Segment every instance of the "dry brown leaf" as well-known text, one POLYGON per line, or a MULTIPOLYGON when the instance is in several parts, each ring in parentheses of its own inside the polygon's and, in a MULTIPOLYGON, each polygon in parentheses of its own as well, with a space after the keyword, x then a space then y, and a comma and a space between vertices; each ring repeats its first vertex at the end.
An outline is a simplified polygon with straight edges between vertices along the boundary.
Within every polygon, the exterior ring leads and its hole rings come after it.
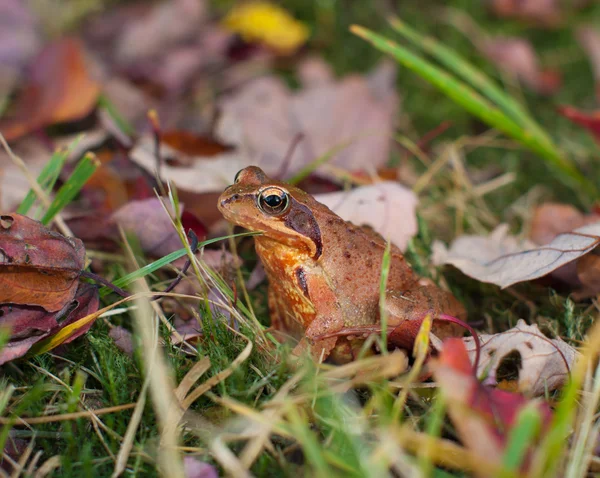
POLYGON ((536 279, 544 276, 567 264, 577 260, 597 247, 600 243, 600 221, 579 228, 571 232, 559 235, 549 245, 536 247, 528 241, 520 241, 514 237, 508 235, 508 225, 501 225, 489 236, 462 236, 454 240, 448 251, 439 241, 435 245, 436 251, 434 261, 438 264, 451 264, 470 277, 480 281, 495 284, 503 288, 522 282, 536 279))
MULTIPOLYGON (((497 385, 502 378, 497 376, 500 368, 507 372, 517 372, 510 376, 518 376, 518 391, 530 395, 543 395, 546 390, 551 391, 558 389, 567 381, 571 369, 578 355, 577 351, 561 339, 549 339, 540 331, 537 325, 527 325, 524 320, 519 320, 516 326, 504 332, 496 334, 482 334, 478 336, 481 342, 481 356, 477 371, 477 377, 486 376, 485 383, 489 385, 497 385), (519 359, 515 358, 515 353, 519 355, 519 359)), ((473 363, 477 352, 473 337, 463 338, 471 360, 473 363)))
POLYGON ((409 189, 396 182, 384 181, 346 191, 315 195, 315 199, 324 204, 345 220, 358 225, 369 225, 385 239, 389 240, 403 251, 405 250, 409 240, 417 233, 418 228, 415 210, 418 202, 416 195, 409 189))
POLYGON ((530 236, 531 240, 537 244, 548 244, 559 234, 565 233, 586 225, 600 221, 600 214, 584 214, 571 205, 556 203, 546 203, 537 207, 534 212, 531 225, 530 236))
MULTIPOLYGON (((536 244, 548 244, 558 235, 568 232, 588 224, 592 224, 600 221, 600 215, 595 213, 584 214, 572 206, 558 203, 547 203, 536 207, 531 224, 530 237, 536 244)), ((600 269, 598 249, 582 257, 574 263, 568 264, 552 272, 552 277, 577 289, 572 296, 577 300, 595 295, 600 289, 600 269)))
POLYGON ((389 158, 391 138, 398 106, 398 97, 395 91, 395 68, 388 63, 384 63, 375 71, 368 76, 350 75, 338 81, 329 80, 322 71, 312 74, 305 71, 319 69, 312 58, 310 67, 301 67, 302 77, 310 79, 305 88, 297 92, 291 92, 284 82, 275 77, 264 77, 253 81, 220 102, 222 114, 216 133, 228 144, 238 145, 244 156, 245 165, 253 164, 262 168, 268 175, 277 177, 281 174, 282 162, 292 143, 302 134, 302 138, 291 157, 285 175, 291 175, 310 162, 335 149, 340 149, 328 163, 343 166, 346 170, 374 169, 383 165, 389 158))
POLYGON ((65 237, 47 228, 39 222, 19 214, 0 215, 0 302, 43 307, 46 311, 51 312, 60 310, 73 300, 78 288, 78 280, 85 261, 85 250, 82 242, 78 238, 65 237))

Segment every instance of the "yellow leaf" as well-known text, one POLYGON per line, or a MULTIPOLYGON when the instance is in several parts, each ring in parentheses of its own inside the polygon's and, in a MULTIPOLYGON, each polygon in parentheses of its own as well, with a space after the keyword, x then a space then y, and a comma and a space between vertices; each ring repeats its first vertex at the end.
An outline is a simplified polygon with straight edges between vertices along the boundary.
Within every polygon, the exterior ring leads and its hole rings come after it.
POLYGON ((309 35, 309 31, 305 24, 296 20, 285 10, 278 6, 265 1, 255 1, 241 4, 235 7, 230 11, 223 21, 223 25, 229 30, 240 35, 245 41, 262 43, 282 53, 291 53, 304 44, 309 35))

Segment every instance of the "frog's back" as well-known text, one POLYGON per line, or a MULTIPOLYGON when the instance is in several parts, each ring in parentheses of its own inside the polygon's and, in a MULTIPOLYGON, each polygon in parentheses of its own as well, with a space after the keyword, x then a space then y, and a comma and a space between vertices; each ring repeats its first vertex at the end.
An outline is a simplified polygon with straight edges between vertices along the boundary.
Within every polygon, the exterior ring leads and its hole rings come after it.
MULTIPOLYGON (((339 219, 341 227, 332 227, 333 233, 323 244, 322 266, 330 281, 335 287, 339 305, 348 317, 346 324, 361 325, 375 323, 379 316, 379 292, 382 264, 386 243, 382 236, 369 227, 355 225, 339 219)), ((416 278, 397 246, 392 246, 390 270, 388 278, 388 288, 404 290, 414 287, 416 278)))

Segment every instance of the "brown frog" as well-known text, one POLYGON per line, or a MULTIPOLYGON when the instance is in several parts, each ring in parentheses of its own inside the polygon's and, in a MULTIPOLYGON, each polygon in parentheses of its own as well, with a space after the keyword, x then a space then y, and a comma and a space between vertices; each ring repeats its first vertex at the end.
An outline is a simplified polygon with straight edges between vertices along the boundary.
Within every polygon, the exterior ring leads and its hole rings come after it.
MULTIPOLYGON (((307 193, 296 187, 270 178, 258 167, 250 166, 236 174, 235 183, 224 191, 218 201, 219 210, 229 222, 263 234, 255 237, 256 250, 262 261, 269 281, 269 305, 273 327, 300 340, 296 353, 309 346, 315 358, 323 360, 328 357, 339 364, 353 360, 368 336, 374 333, 380 334, 380 280, 382 261, 387 242, 371 228, 357 226, 342 219, 307 193)), ((424 318, 430 313, 434 319, 432 331, 440 338, 463 334, 456 324, 436 319, 441 313, 464 319, 465 309, 451 294, 416 276, 397 247, 392 245, 390 266, 385 305, 388 315, 389 347, 410 348, 424 318)))

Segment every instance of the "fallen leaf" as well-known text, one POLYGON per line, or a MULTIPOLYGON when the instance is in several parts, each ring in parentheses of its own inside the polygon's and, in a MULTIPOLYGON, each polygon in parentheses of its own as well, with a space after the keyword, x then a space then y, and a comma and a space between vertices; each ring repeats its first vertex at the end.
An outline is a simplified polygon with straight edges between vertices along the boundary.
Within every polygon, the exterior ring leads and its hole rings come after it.
MULTIPOLYGON (((34 345, 56 334, 80 319, 96 311, 99 305, 98 287, 88 284, 80 284, 74 299, 66 304, 60 311, 52 313, 44 311, 41 307, 22 306, 7 304, 0 305, 0 328, 8 329, 10 333, 10 338, 7 344, 0 351, 0 365, 23 356, 29 352, 34 345)), ((60 343, 68 343, 86 332, 91 326, 93 321, 89 322, 60 343)))
POLYGON ((85 250, 81 241, 75 238, 68 238, 50 230, 39 222, 18 214, 0 215, 0 303, 9 303, 25 305, 39 306, 50 312, 58 311, 74 299, 80 272, 84 265, 85 250))
MULTIPOLYGON (((477 370, 477 377, 485 376, 485 384, 495 386, 505 377, 498 377, 500 368, 503 373, 517 378, 518 391, 527 395, 542 395, 547 391, 553 391, 563 386, 568 379, 570 371, 578 355, 575 349, 559 338, 555 339, 549 339, 541 332, 536 324, 528 325, 521 318, 515 327, 504 332, 496 334, 480 334, 479 339, 481 343, 480 358, 477 370)), ((463 339, 472 362, 474 362, 477 352, 475 341, 471 336, 463 339)))
MULTIPOLYGON (((204 156, 196 155, 191 156, 167 144, 161 144, 161 157, 165 159, 160 168, 161 179, 166 182, 171 181, 180 189, 197 193, 201 193, 221 191, 230 184, 236 173, 246 165, 238 152, 226 152, 214 155, 215 147, 210 144, 204 156)), ((137 164, 153 175, 156 168, 156 161, 154 139, 149 135, 141 138, 130 153, 130 158, 137 164)))
POLYGON ((484 55, 500 69, 509 75, 522 82, 533 90, 541 94, 551 94, 555 92, 560 85, 560 75, 556 72, 541 69, 537 56, 530 42, 524 39, 511 37, 493 38, 483 43, 481 48, 484 55))
POLYGON ((508 235, 508 225, 501 225, 488 236, 462 236, 454 240, 448 251, 441 242, 436 242, 434 262, 438 264, 451 264, 470 277, 480 281, 494 284, 505 288, 517 283, 536 279, 544 276, 567 264, 577 260, 597 247, 600 243, 600 221, 558 236, 548 245, 536 247, 528 241, 520 241, 508 235))
POLYGON ((129 21, 118 39, 115 54, 119 61, 125 64, 158 56, 164 51, 169 51, 175 45, 185 41, 194 36, 197 32, 206 15, 206 5, 204 1, 194 0, 174 0, 170 2, 164 2, 154 5, 150 11, 141 15, 133 21, 129 21))
POLYGON ((600 98, 600 31, 597 30, 591 27, 581 27, 576 30, 576 35, 579 42, 587 53, 593 72, 596 85, 596 95, 599 100, 600 98))
MULTIPOLYGON (((512 393, 484 386, 476 378, 465 346, 461 339, 449 339, 444 342, 441 354, 431 365, 434 377, 447 401, 448 412, 458 432, 459 437, 466 447, 487 463, 501 465, 508 439, 520 413, 527 406, 538 412, 541 419, 541 430, 537 437, 538 442, 551 423, 552 413, 548 404, 542 401, 533 401, 520 394, 512 393)), ((535 447, 530 446, 528 455, 524 458, 521 470, 525 470, 535 447)))
POLYGON ((590 113, 586 113, 569 106, 564 106, 559 108, 558 107, 558 112, 573 122, 586 129, 591 133, 598 143, 600 143, 600 111, 595 111, 590 113))
POLYGON ((77 295, 71 305, 73 308, 70 312, 66 320, 60 323, 60 327, 34 345, 29 353, 35 355, 44 353, 63 344, 68 344, 88 331, 99 316, 98 310, 99 306, 99 300, 98 287, 90 284, 80 284, 77 295))
POLYGON ((600 255, 598 255, 599 251, 597 249, 584 256, 577 261, 577 266, 576 271, 578 279, 585 291, 578 293, 577 298, 587 298, 596 295, 600 290, 600 255))
POLYGON ((192 133, 193 132, 182 130, 168 130, 161 133, 161 139, 162 143, 167 145, 176 150, 183 153, 188 156, 213 157, 223 153, 233 151, 233 147, 219 142, 208 136, 204 136, 192 133))
MULTIPOLYGON (((390 148, 399 101, 395 88, 395 68, 388 62, 382 64, 368 76, 350 75, 339 81, 334 81, 311 83, 302 90, 292 93, 282 80, 272 76, 255 79, 220 101, 221 116, 217 129, 217 136, 228 144, 238 145, 245 165, 257 165, 270 176, 279 177, 282 172, 282 163, 290 147, 298 137, 302 137, 290 158, 285 173, 291 176, 312 161, 328 153, 334 153, 328 164, 338 165, 347 170, 373 170, 384 165, 389 159, 390 148)), ((316 170, 323 173, 327 170, 322 166, 316 170)))
POLYGON ((416 195, 409 189, 396 182, 384 181, 346 191, 314 195, 316 200, 324 204, 345 220, 358 225, 366 225, 371 227, 386 240, 388 239, 403 251, 405 250, 409 241, 417 232, 418 228, 415 210, 418 202, 416 195))
MULTIPOLYGON (((539 206, 535 209, 531 225, 530 237, 536 244, 548 244, 557 236, 588 224, 592 224, 600 221, 600 215, 595 213, 583 214, 571 205, 548 203, 539 206)), ((576 300, 591 297, 600 291, 600 272, 597 253, 597 249, 575 261, 552 272, 552 277, 568 285, 574 290, 572 297, 576 300)))
POLYGON ((29 76, 23 89, 6 117, 0 120, 0 129, 8 142, 35 130, 55 123, 79 120, 88 115, 95 106, 101 88, 91 77, 86 66, 83 48, 78 39, 66 38, 46 46, 33 61, 29 76))
MULTIPOLYGON (((181 240, 175 228, 160 199, 156 198, 143 199, 145 200, 130 201, 113 214, 112 220, 119 225, 126 231, 133 233, 139 240, 143 251, 147 254, 154 257, 162 257, 182 247, 181 240)), ((204 237, 206 230, 203 235, 199 236, 200 241, 204 237)), ((196 226, 197 232, 200 232, 200 228, 196 226)))
POLYGON ((537 244, 549 244, 557 235, 569 232, 582 226, 600 221, 600 214, 584 214, 571 205, 556 203, 546 203, 537 207, 534 211, 531 223, 530 236, 531 240, 537 244))
POLYGON ((258 1, 254 0, 236 5, 232 8, 223 20, 223 25, 229 30, 241 36, 244 41, 262 43, 278 52, 285 54, 291 54, 305 43, 309 35, 309 31, 306 25, 294 19, 287 11, 275 4, 265 1, 258 1))
POLYGON ((129 356, 133 356, 134 350, 133 337, 132 333, 128 330, 120 326, 115 326, 110 329, 109 333, 109 337, 113 340, 116 346, 122 351, 129 356))

